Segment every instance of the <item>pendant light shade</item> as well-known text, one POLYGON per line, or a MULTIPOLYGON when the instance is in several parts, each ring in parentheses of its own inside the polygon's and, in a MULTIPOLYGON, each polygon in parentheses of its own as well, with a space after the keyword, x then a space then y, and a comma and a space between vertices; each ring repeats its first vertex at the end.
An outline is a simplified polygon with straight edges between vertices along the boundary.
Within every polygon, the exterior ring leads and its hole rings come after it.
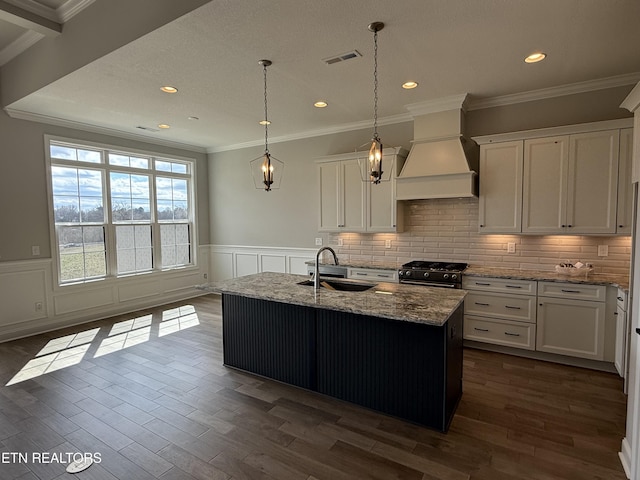
POLYGON ((269 60, 262 59, 258 63, 263 67, 264 89, 264 119, 260 121, 260 125, 264 125, 265 133, 265 146, 264 153, 259 157, 250 162, 250 166, 254 184, 257 189, 263 189, 266 191, 279 188, 281 181, 284 167, 284 163, 271 155, 268 146, 268 126, 270 122, 268 118, 267 93, 267 67, 273 63, 269 60))
POLYGON ((378 109, 378 86, 377 69, 378 71, 377 54, 378 49, 377 42, 378 32, 384 28, 384 23, 380 22, 374 22, 368 25, 368 30, 374 33, 374 132, 368 156, 368 170, 371 183, 378 184, 382 179, 383 171, 382 167, 383 157, 383 147, 377 131, 378 109))

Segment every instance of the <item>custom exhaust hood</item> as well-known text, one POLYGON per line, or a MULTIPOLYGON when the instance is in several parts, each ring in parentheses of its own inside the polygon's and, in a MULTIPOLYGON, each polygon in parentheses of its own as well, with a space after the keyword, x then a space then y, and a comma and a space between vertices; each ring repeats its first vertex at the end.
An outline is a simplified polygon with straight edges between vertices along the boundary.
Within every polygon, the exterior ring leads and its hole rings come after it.
POLYGON ((420 104, 408 105, 407 109, 414 115, 414 138, 410 152, 397 179, 396 188, 396 199, 401 200, 472 197, 477 195, 479 155, 479 148, 473 140, 465 138, 463 131, 465 116, 464 104, 466 99, 466 94, 420 104))

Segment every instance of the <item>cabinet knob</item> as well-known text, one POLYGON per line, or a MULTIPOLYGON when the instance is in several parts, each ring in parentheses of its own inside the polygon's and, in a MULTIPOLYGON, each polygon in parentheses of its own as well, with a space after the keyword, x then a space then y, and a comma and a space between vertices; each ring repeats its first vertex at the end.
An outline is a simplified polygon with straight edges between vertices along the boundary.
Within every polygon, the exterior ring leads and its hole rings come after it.
POLYGON ((562 223, 561 227, 564 228, 567 226, 563 224, 562 223))
POLYGON ((571 228, 573 226, 571 225, 567 225, 567 227, 571 228))
POLYGON ((625 226, 623 225, 618 225, 618 228, 622 228, 625 226))
POLYGON ((482 224, 478 225, 482 228, 485 226, 482 224))

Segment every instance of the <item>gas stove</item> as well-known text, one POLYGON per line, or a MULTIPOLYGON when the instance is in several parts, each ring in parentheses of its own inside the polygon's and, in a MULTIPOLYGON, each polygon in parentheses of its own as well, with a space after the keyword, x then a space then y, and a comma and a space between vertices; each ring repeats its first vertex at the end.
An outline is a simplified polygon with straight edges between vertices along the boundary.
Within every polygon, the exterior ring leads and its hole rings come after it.
POLYGON ((461 288, 462 282, 462 273, 467 267, 466 263, 439 261, 420 261, 416 260, 402 265, 398 272, 400 283, 405 283, 452 288, 461 288))

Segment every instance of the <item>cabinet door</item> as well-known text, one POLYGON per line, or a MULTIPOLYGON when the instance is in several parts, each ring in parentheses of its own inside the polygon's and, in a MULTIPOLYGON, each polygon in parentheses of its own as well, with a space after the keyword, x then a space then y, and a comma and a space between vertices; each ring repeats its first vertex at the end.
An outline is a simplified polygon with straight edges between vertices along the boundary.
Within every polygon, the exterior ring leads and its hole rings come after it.
POLYGON ((523 200, 522 233, 553 234, 564 233, 565 217, 565 207, 569 154, 569 136, 564 136, 552 137, 526 140, 524 144, 523 200))
POLYGON ((624 377, 626 365, 625 364, 627 336, 627 318, 626 313, 622 307, 618 304, 616 312, 616 327, 615 356, 614 365, 620 376, 624 377))
POLYGON ((319 231, 338 231, 338 226, 342 221, 342 215, 339 216, 339 207, 338 203, 340 183, 340 165, 338 161, 333 163, 323 163, 318 166, 319 174, 319 185, 320 199, 319 204, 320 208, 319 217, 319 231))
POLYGON ((604 354, 604 338, 605 302, 597 302, 544 297, 538 297, 536 350, 545 352, 597 360, 603 360, 604 354))
POLYGON ((402 229, 398 229, 398 203, 395 198, 395 187, 396 185, 395 176, 396 161, 395 156, 387 156, 384 160, 385 178, 388 170, 389 178, 377 184, 367 183, 367 209, 366 230, 372 232, 396 232, 402 229))
POLYGON ((482 145, 480 152, 480 172, 479 213, 479 233, 520 233, 522 228, 522 186, 523 164, 523 141, 514 141, 482 145))
POLYGON ((616 234, 631 235, 631 231, 633 208, 632 166, 633 142, 633 128, 628 128, 620 130, 620 147, 618 175, 618 198, 616 228, 616 234))
POLYGON ((359 162, 355 159, 340 162, 340 166, 342 175, 342 191, 339 197, 339 211, 343 211, 343 221, 337 225, 343 230, 352 232, 365 231, 365 198, 367 183, 363 179, 359 162))
POLYGON ((569 166, 567 190, 567 212, 566 219, 567 233, 584 234, 611 234, 616 232, 616 213, 618 170, 619 130, 604 131, 570 135, 569 166))

